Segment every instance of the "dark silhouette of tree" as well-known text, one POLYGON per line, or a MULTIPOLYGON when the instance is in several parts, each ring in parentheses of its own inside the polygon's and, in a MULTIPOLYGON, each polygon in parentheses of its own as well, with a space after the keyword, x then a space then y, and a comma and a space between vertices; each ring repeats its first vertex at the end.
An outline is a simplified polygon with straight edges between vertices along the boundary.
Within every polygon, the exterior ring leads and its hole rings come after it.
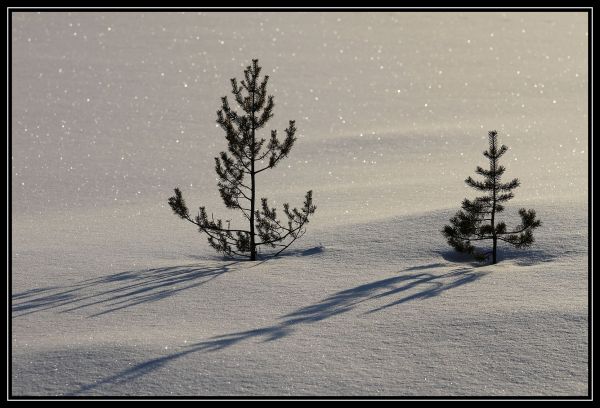
POLYGON ((287 218, 286 222, 279 220, 275 208, 269 208, 267 198, 261 198, 260 209, 256 206, 256 176, 263 171, 273 168, 290 153, 296 139, 295 121, 290 120, 283 142, 278 139, 276 130, 271 130, 270 139, 257 139, 256 131, 264 127, 273 114, 274 100, 273 96, 267 94, 268 75, 259 81, 260 67, 256 58, 244 71, 244 79, 239 84, 235 78, 231 79, 232 90, 235 100, 243 112, 239 113, 230 107, 227 97, 223 97, 221 109, 217 113, 217 122, 224 131, 228 144, 228 152, 222 152, 215 159, 216 164, 215 169, 219 179, 218 188, 226 207, 239 210, 248 221, 249 229, 231 229, 228 223, 226 228, 221 220, 208 219, 205 207, 200 207, 196 218, 191 218, 180 189, 175 187, 175 195, 169 198, 169 205, 178 216, 198 226, 199 231, 207 234, 209 244, 217 251, 229 255, 237 255, 256 260, 257 248, 263 246, 280 249, 274 255, 279 254, 306 232, 305 226, 316 209, 312 202, 312 190, 306 193, 304 204, 301 209, 291 209, 287 203, 283 205, 283 210, 287 218), (259 167, 266 160, 267 164, 259 167))
POLYGON ((476 173, 484 177, 484 181, 477 181, 469 176, 465 181, 470 186, 487 194, 471 201, 466 198, 462 203, 462 210, 458 211, 454 217, 450 219, 451 225, 446 225, 442 231, 449 244, 459 252, 471 253, 477 261, 485 261, 491 254, 492 264, 497 263, 497 244, 498 240, 508 243, 518 248, 529 247, 534 241, 533 230, 541 225, 541 221, 536 219, 536 214, 534 210, 519 209, 521 223, 513 231, 508 231, 506 223, 497 221, 497 215, 504 210, 503 204, 514 197, 511 191, 521 184, 516 178, 507 183, 501 183, 501 177, 505 171, 505 167, 498 164, 498 159, 509 149, 504 145, 498 147, 497 131, 490 131, 488 135, 489 141, 489 149, 482 154, 489 160, 489 170, 477 166, 476 173), (474 247, 472 242, 492 239, 492 250, 487 252, 481 252, 474 247))

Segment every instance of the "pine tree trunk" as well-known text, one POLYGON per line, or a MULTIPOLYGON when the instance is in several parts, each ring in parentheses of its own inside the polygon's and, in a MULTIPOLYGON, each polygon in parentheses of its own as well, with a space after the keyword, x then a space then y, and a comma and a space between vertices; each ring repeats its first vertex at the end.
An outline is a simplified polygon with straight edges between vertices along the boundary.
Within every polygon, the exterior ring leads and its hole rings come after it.
POLYGON ((492 264, 496 264, 497 262, 496 253, 497 255, 497 237, 495 227, 495 221, 496 199, 496 195, 495 188, 493 192, 492 207, 491 219, 492 237, 493 242, 492 255, 492 264))
POLYGON ((251 249, 250 258, 251 262, 256 260, 255 229, 254 222, 255 195, 255 182, 254 165, 254 161, 252 161, 251 168, 252 173, 251 176, 251 203, 250 210, 251 208, 250 223, 250 245, 251 249))
POLYGON ((497 257, 496 259, 497 252, 497 237, 495 227, 495 222, 496 200, 496 160, 494 157, 491 164, 492 164, 491 168, 492 172, 494 185, 492 193, 492 207, 491 218, 492 238, 493 242, 492 255, 492 264, 497 264, 497 257))
POLYGON ((252 88, 252 108, 253 106, 251 121, 252 119, 251 128, 252 135, 251 156, 251 197, 250 208, 251 212, 250 217, 250 261, 256 261, 255 229, 254 221, 255 205, 255 164, 254 159, 255 137, 255 126, 254 103, 254 85, 252 88))

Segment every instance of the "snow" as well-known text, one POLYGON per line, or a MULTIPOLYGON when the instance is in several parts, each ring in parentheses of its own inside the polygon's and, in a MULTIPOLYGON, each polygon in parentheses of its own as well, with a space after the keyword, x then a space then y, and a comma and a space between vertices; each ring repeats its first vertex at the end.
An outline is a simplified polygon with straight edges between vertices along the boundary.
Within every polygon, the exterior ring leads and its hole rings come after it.
POLYGON ((584 396, 588 394, 588 245, 587 15, 583 13, 293 13, 140 13, 12 13, 13 80, 12 85, 12 394, 16 396, 119 395, 204 396, 287 395, 426 396, 584 396), (237 215, 223 207, 216 186, 213 158, 227 146, 222 131, 214 125, 221 97, 230 93, 229 78, 240 76, 253 57, 259 59, 275 100, 274 117, 266 127, 282 130, 294 118, 299 138, 289 157, 273 170, 258 177, 258 191, 273 205, 301 205, 305 191, 312 189, 317 210, 306 235, 279 258, 252 263, 221 259, 192 226, 176 218, 165 201, 179 185, 191 209, 202 204, 217 216, 241 223, 237 215), (503 158, 506 181, 518 176, 522 183, 502 217, 515 226, 519 207, 535 208, 542 222, 533 247, 524 251, 501 246, 500 264, 481 266, 456 256, 439 233, 465 197, 477 195, 462 182, 484 161, 488 130, 496 129, 509 150, 503 158))

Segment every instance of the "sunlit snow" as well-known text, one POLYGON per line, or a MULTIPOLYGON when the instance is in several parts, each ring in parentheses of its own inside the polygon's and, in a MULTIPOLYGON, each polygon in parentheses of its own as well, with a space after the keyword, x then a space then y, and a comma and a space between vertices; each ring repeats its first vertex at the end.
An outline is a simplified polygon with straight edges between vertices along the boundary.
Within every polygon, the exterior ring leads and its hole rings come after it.
POLYGON ((12 391, 14 395, 413 395, 576 396, 588 393, 587 338, 588 57, 587 14, 579 12, 264 12, 57 12, 13 12, 12 40, 12 391), (300 207, 305 191, 312 189, 317 210, 305 237, 295 242, 285 256, 254 265, 216 255, 196 230, 176 217, 166 202, 176 186, 182 187, 192 213, 201 205, 233 225, 245 220, 223 205, 215 182, 214 157, 227 148, 223 132, 215 123, 221 96, 231 95, 230 78, 243 79, 243 69, 258 57, 275 99, 274 115, 263 135, 296 119, 298 141, 286 160, 257 179, 259 197, 300 207), (520 251, 503 246, 498 266, 476 266, 455 256, 439 232, 465 199, 477 195, 463 183, 483 162, 488 130, 496 129, 509 150, 503 158, 507 180, 518 176, 521 184, 503 216, 514 226, 519 207, 535 208, 542 222, 533 247, 520 251))

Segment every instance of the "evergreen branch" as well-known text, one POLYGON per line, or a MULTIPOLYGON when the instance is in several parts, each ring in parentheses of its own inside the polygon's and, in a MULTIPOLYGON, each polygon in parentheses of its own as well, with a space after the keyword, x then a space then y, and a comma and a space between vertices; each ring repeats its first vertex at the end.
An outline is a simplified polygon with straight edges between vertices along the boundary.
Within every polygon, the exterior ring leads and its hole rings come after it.
POLYGON ((493 172, 490 170, 483 169, 481 166, 477 166, 476 169, 476 173, 481 175, 485 177, 489 177, 493 176, 493 172))
MULTIPOLYGON (((225 238, 225 236, 220 234, 218 235, 213 235, 212 230, 210 230, 202 229, 202 232, 206 233, 209 237, 209 238, 218 240, 225 243, 230 246, 236 244, 235 242, 229 241, 225 238)), ((197 225, 195 222, 191 221, 193 223, 197 225)))
POLYGON ((503 184, 499 184, 497 187, 498 190, 503 191, 509 191, 520 186, 520 181, 516 178, 507 183, 503 184))
POLYGON ((229 186, 224 185, 223 183, 219 182, 218 184, 219 190, 224 189, 228 190, 227 193, 232 195, 235 194, 235 198, 239 198, 240 196, 250 201, 251 200, 236 184, 229 186))
POLYGON ((268 98, 267 105, 264 109, 262 113, 256 122, 255 127, 255 129, 259 129, 263 127, 270 118, 272 118, 273 114, 272 115, 272 110, 274 106, 273 96, 269 96, 268 98))
POLYGON ((196 222, 190 218, 188 216, 187 220, 196 225, 200 228, 205 232, 209 231, 230 232, 240 232, 249 233, 249 231, 233 229, 224 229, 219 227, 207 225, 202 225, 196 222))
POLYGON ((270 244, 284 240, 289 236, 294 236, 293 234, 300 229, 303 225, 303 224, 293 229, 288 231, 286 234, 275 239, 269 241, 265 241, 257 243, 256 242, 257 247, 259 245, 265 245, 270 244))
POLYGON ((246 188, 248 190, 252 190, 242 182, 243 176, 246 172, 241 169, 234 169, 238 172, 237 176, 234 174, 230 164, 224 160, 228 158, 227 157, 226 153, 222 152, 221 153, 223 160, 225 166, 225 170, 221 166, 221 161, 219 158, 215 158, 216 165, 215 169, 217 174, 222 181, 230 183, 232 188, 239 186, 246 188), (232 175, 233 179, 229 179, 228 175, 232 175))
MULTIPOLYGON (((247 190, 251 191, 251 188, 247 186, 243 183, 241 181, 235 180, 231 180, 225 176, 226 177, 222 177, 222 180, 231 184, 233 189, 233 187, 238 188, 239 191, 242 192, 240 188, 237 186, 240 186, 247 189, 247 190)), ((245 196, 243 196, 246 198, 249 198, 245 196)))
POLYGON ((170 206, 176 215, 183 219, 189 218, 189 211, 184 200, 182 196, 181 190, 178 188, 174 188, 175 196, 170 197, 168 200, 170 206))
POLYGON ((498 202, 504 202, 514 198, 514 194, 512 193, 506 193, 508 194, 503 194, 497 195, 496 200, 498 202))
POLYGON ((488 181, 482 182, 474 180, 473 178, 469 176, 465 181, 466 184, 472 187, 481 191, 489 191, 493 189, 493 184, 489 183, 488 181))
POLYGON ((306 230, 305 229, 302 233, 292 240, 280 250, 272 256, 276 257, 277 256, 286 249, 298 239, 302 237, 305 233, 306 230))
POLYGON ((478 235, 478 238, 468 237, 458 236, 458 235, 454 237, 456 238, 465 241, 473 241, 488 240, 493 238, 493 236, 492 235, 486 236, 482 235, 478 235))
MULTIPOLYGON (((273 215, 272 220, 278 224, 285 233, 282 235, 278 232, 278 238, 265 241, 257 244, 258 245, 272 244, 287 239, 288 236, 292 236, 294 240, 298 238, 297 232, 301 230, 305 224, 309 223, 309 216, 315 212, 316 208, 312 203, 312 191, 308 191, 306 195, 304 205, 301 213, 295 208, 290 212, 288 203, 284 204, 284 211, 288 217, 289 221, 288 224, 288 228, 283 227, 276 219, 273 211, 273 215), (294 222, 298 226, 293 227, 294 222)), ((263 202, 263 207, 266 206, 266 198, 263 202)))
POLYGON ((228 229, 230 228, 225 229, 219 226, 213 221, 209 221, 206 217, 205 208, 200 206, 200 214, 196 218, 196 220, 192 220, 189 216, 186 219, 196 225, 200 228, 204 230, 217 231, 227 233, 236 232, 245 233, 249 233, 249 231, 236 229, 228 229))

